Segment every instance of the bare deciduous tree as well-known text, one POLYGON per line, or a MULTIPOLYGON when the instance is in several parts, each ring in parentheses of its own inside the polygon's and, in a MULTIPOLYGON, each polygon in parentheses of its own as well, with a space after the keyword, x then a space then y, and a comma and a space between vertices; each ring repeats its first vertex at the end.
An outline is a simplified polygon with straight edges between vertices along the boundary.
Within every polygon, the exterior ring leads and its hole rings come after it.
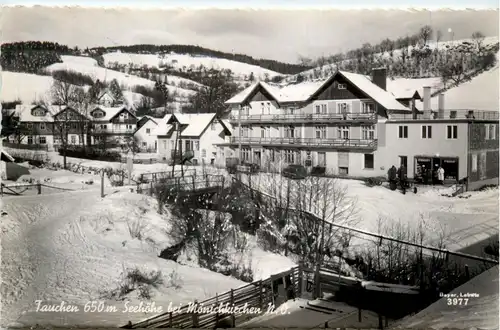
POLYGON ((472 34, 472 38, 478 50, 480 50, 482 49, 482 45, 484 41, 485 37, 483 33, 479 31, 477 31, 472 34))
POLYGON ((421 39, 424 45, 427 45, 427 43, 432 35, 433 31, 432 27, 428 25, 426 25, 422 27, 419 32, 419 36, 421 39))

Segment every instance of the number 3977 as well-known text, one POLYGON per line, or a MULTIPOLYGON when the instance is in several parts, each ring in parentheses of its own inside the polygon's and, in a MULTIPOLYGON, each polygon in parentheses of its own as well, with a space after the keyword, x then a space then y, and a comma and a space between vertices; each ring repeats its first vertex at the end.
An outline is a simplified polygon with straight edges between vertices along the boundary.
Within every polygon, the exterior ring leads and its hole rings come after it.
POLYGON ((468 303, 469 298, 447 298, 447 305, 452 306, 466 306, 468 303))

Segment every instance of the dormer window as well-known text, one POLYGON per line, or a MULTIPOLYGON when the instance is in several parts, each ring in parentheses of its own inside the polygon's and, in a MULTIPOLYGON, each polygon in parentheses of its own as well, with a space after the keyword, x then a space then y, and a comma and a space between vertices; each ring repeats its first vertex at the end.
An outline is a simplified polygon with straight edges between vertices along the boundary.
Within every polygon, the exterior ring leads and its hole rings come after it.
POLYGON ((101 118, 105 116, 103 115, 105 115, 103 111, 99 110, 97 110, 93 112, 92 115, 95 118, 101 118))
POLYGON ((339 83, 338 86, 339 91, 340 90, 344 89, 345 91, 346 88, 346 84, 344 83, 339 83))
POLYGON ((43 116, 45 115, 45 111, 42 109, 38 108, 34 110, 33 113, 34 116, 43 116))

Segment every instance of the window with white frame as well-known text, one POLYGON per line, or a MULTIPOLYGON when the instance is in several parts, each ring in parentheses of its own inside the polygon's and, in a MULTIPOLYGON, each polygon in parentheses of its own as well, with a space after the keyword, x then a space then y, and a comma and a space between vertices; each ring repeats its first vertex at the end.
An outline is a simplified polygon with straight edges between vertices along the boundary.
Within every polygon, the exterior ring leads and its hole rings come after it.
POLYGON ((484 124, 485 132, 485 140, 489 140, 490 138, 490 133, 489 124, 484 124))
POLYGON ((338 85, 338 89, 341 90, 342 89, 346 89, 346 84, 344 83, 339 83, 338 85))
POLYGON ((497 124, 490 124, 490 139, 496 140, 494 139, 496 139, 496 128, 497 124))
POLYGON ((315 126, 315 135, 317 139, 324 139, 326 138, 327 130, 327 126, 325 125, 315 126))
POLYGON ((457 139, 458 137, 458 126, 456 125, 447 125, 447 139, 457 139))
POLYGON ((44 144, 48 143, 46 141, 46 137, 44 136, 40 136, 39 138, 39 142, 40 144, 44 144))
POLYGON ((374 113, 375 111, 375 104, 372 102, 363 102, 362 105, 362 113, 374 113))
POLYGON ((242 155, 242 159, 245 161, 249 161, 250 159, 250 154, 251 150, 248 148, 242 148, 242 152, 241 150, 242 155))
POLYGON ((362 126, 362 139, 369 140, 373 140, 375 137, 375 126, 373 125, 366 125, 362 126))
POLYGON ((492 140, 496 139, 496 125, 494 124, 485 124, 485 140, 492 140))
POLYGON ((471 171, 474 173, 476 173, 478 169, 478 155, 476 154, 472 154, 471 157, 471 171))
POLYGON ((195 151, 199 151, 200 145, 200 141, 196 140, 195 143, 195 151))
POLYGON ((249 112, 250 108, 249 106, 244 106, 243 109, 243 113, 245 116, 249 116, 249 112))
POLYGON ((290 115, 294 115, 296 109, 293 107, 289 107, 288 110, 288 114, 290 115))
POLYGON ((398 137, 401 139, 405 138, 404 139, 408 138, 408 126, 406 125, 402 125, 398 126, 398 137))
POLYGON ((296 130, 294 126, 289 126, 285 128, 285 137, 288 138, 295 138, 297 137, 296 130))
POLYGON ((271 110, 271 103, 269 102, 267 102, 267 114, 270 114, 271 110))
POLYGON ((31 123, 27 123, 27 125, 26 125, 28 129, 33 129, 33 124, 31 123))
POLYGON ((28 136, 27 140, 27 144, 33 144, 33 137, 32 136, 28 136))
POLYGON ((294 164, 295 162, 295 151, 291 150, 285 150, 285 162, 289 164, 294 164))
POLYGON ((263 101, 261 104, 261 113, 264 114, 265 112, 265 104, 263 101))
POLYGON ((149 134, 151 133, 151 129, 150 128, 146 128, 146 133, 149 134))
POLYGON ((163 147, 166 151, 167 147, 167 141, 163 141, 163 147))
POLYGON ((261 130, 261 138, 266 138, 266 127, 263 127, 262 125, 261 130))
MULTIPOLYGON (((170 142, 171 149, 173 150, 175 147, 175 142, 176 141, 172 140, 170 142)), ((165 143, 166 145, 166 140, 165 143)), ((166 146, 165 147, 166 149, 166 146)))
POLYGON ((315 110, 316 114, 326 114, 327 112, 327 104, 318 104, 315 106, 315 110))
POLYGON ((243 126, 242 129, 242 137, 247 138, 248 138, 249 132, 249 127, 247 126, 243 126))
POLYGON ((343 139, 349 139, 349 133, 350 131, 349 126, 339 126, 338 129, 338 138, 343 139))
POLYGON ((76 136, 75 135, 71 135, 70 140, 71 140, 71 144, 76 144, 76 136))
POLYGON ((201 153, 201 157, 206 157, 206 149, 202 149, 201 153))
POLYGON ((46 127, 45 123, 40 123, 40 128, 41 130, 45 130, 46 128, 46 127))
POLYGON ((147 146, 147 142, 142 142, 142 146, 145 147, 147 146))
POLYGON ((337 112, 340 113, 349 113, 350 109, 350 104, 345 102, 340 102, 342 103, 337 103, 337 112))
POLYGON ((432 126, 430 125, 423 125, 421 128, 421 138, 424 139, 431 139, 432 137, 432 126))

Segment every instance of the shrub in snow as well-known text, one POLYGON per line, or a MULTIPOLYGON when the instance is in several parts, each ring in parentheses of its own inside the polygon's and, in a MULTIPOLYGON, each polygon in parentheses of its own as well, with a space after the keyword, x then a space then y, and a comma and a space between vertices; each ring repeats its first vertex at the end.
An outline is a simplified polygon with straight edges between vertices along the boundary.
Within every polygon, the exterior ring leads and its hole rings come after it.
POLYGON ((139 218, 131 221, 127 221, 127 224, 131 238, 136 238, 141 241, 144 237, 145 232, 147 229, 147 223, 144 222, 143 218, 139 218))
POLYGON ((135 267, 136 268, 123 270, 121 282, 115 290, 101 292, 101 298, 123 300, 126 296, 132 292, 137 291, 139 299, 143 299, 148 300, 152 298, 151 289, 153 288, 157 289, 164 284, 164 280, 161 271, 144 272, 135 267))

